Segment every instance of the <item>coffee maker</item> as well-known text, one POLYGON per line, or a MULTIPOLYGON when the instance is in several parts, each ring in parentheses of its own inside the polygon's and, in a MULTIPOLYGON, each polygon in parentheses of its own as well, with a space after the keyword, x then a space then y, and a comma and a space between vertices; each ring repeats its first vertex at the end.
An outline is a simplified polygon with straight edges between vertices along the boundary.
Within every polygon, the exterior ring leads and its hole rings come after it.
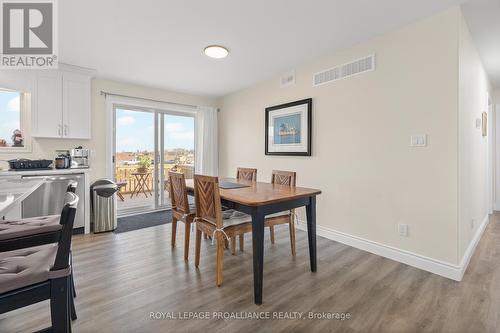
POLYGON ((81 145, 69 151, 71 159, 71 168, 89 168, 89 157, 90 153, 89 149, 83 149, 81 145))

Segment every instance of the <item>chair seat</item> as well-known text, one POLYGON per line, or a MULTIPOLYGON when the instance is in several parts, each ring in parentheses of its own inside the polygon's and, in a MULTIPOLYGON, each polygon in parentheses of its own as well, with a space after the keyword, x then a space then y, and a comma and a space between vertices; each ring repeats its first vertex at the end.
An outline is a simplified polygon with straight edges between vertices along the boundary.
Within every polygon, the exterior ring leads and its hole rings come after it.
POLYGON ((265 216, 266 219, 269 218, 279 217, 283 216, 287 216, 291 214, 290 211, 283 211, 281 212, 275 213, 268 215, 265 216))
POLYGON ((224 228, 231 226, 239 225, 242 224, 249 223, 253 220, 252 219, 250 215, 236 210, 230 209, 222 212, 223 214, 223 224, 224 228))
POLYGON ((10 220, 0 221, 0 241, 39 234, 61 230, 62 226, 60 224, 60 215, 49 215, 51 216, 36 217, 17 220, 10 220))
POLYGON ((20 288, 46 281, 50 279, 68 276, 70 273, 70 268, 63 270, 49 271, 54 264, 58 246, 57 244, 48 244, 40 246, 0 253, 0 294, 20 288))

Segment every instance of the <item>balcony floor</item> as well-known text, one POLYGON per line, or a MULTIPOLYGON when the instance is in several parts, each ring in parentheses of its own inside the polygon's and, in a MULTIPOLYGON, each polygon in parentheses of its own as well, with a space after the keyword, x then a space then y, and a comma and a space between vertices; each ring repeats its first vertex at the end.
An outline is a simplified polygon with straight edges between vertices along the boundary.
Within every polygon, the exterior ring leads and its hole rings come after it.
MULTIPOLYGON (((154 202, 154 196, 149 194, 147 198, 144 193, 141 192, 139 195, 134 194, 134 195, 131 199, 131 193, 126 193, 122 194, 124 198, 123 202, 118 196, 117 201, 118 216, 121 216, 135 213, 136 212, 150 211, 155 209, 154 202)), ((161 208, 171 208, 169 195, 166 195, 166 205, 161 208)))

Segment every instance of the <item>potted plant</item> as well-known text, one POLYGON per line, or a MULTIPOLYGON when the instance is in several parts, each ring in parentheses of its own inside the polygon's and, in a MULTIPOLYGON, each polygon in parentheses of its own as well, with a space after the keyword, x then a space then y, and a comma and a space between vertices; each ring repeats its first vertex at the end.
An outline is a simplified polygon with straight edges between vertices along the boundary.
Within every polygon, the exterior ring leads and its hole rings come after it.
POLYGON ((149 156, 141 156, 139 159, 139 164, 138 162, 139 167, 137 168, 137 172, 142 173, 147 173, 151 165, 151 160, 149 156))

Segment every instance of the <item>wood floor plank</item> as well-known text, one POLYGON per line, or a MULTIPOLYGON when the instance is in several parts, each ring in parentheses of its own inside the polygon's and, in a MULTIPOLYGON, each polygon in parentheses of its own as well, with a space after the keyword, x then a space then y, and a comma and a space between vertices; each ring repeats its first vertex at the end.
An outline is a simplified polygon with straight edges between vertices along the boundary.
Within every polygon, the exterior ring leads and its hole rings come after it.
MULTIPOLYGON (((253 282, 251 246, 233 256, 226 250, 224 261, 224 282, 220 288, 215 287, 215 249, 210 240, 202 239, 200 267, 195 269, 193 254, 186 263, 183 258, 183 230, 178 229, 176 248, 170 247, 171 225, 165 225, 119 234, 80 235, 74 237, 73 252, 75 281, 78 294, 76 301, 78 320, 73 323, 73 332, 191 332, 204 331, 233 332, 427 332, 496 332, 500 330, 500 214, 494 214, 461 283, 457 282, 319 237, 318 242, 318 273, 310 273, 309 266, 307 234, 297 230, 297 257, 290 256, 288 227, 284 225, 275 227, 276 244, 272 245, 267 238, 265 245, 264 282, 264 305, 258 306, 253 303, 253 282), (188 311, 224 311, 237 313, 252 312, 350 312, 351 320, 275 319, 271 320, 231 319, 152 320, 149 313, 158 311, 178 313, 188 311)), ((49 325, 51 319, 47 301, 0 316, 0 332, 33 332, 49 325)), ((251 235, 246 235, 245 243, 251 244, 251 235)), ((194 240, 191 244, 190 253, 194 254, 194 240)))

